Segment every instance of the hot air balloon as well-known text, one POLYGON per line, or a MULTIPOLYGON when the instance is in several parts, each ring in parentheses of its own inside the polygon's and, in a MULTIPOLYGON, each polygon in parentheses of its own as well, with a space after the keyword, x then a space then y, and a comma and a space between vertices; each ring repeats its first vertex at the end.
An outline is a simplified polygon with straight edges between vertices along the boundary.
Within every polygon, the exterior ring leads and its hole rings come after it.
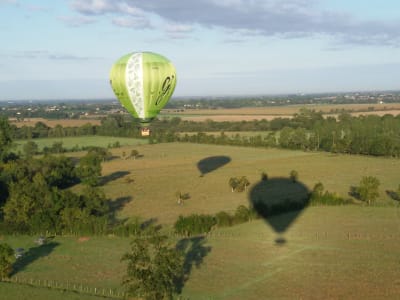
POLYGON ((170 99, 174 91, 176 84, 176 71, 174 66, 168 59, 161 55, 150 52, 134 52, 123 56, 114 63, 110 72, 110 84, 117 98, 125 108, 134 118, 139 120, 141 127, 142 136, 150 135, 149 124, 157 115, 170 99))

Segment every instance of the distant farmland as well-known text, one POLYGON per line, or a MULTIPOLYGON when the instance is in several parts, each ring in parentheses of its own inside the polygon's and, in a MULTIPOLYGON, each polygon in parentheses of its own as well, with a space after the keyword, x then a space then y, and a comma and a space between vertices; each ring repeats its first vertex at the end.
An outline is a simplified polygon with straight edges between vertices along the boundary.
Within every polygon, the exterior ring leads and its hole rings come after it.
POLYGON ((188 109, 183 111, 177 112, 173 110, 165 110, 161 112, 160 117, 179 117, 184 120, 199 121, 203 121, 210 119, 217 122, 228 121, 246 121, 266 119, 267 120, 271 120, 279 117, 284 118, 291 118, 294 114, 299 112, 303 108, 322 112, 324 115, 337 116, 339 112, 344 111, 348 112, 355 116, 372 114, 381 116, 385 114, 389 114, 396 115, 400 114, 400 103, 391 103, 389 104, 340 104, 334 105, 330 104, 318 105, 294 105, 282 106, 260 107, 250 107, 227 109, 223 108, 219 109, 188 109))

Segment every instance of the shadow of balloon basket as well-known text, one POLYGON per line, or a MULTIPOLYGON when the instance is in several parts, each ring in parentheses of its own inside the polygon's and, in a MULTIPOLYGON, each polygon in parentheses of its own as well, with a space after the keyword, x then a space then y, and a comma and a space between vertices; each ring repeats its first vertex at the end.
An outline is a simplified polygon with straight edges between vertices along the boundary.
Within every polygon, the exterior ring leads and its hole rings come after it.
POLYGON ((272 228, 278 235, 275 241, 276 245, 282 245, 287 242, 283 235, 307 206, 308 206, 310 198, 310 193, 307 187, 300 182, 287 178, 271 178, 262 180, 258 183, 250 190, 249 199, 252 206, 259 216, 263 218, 272 228))

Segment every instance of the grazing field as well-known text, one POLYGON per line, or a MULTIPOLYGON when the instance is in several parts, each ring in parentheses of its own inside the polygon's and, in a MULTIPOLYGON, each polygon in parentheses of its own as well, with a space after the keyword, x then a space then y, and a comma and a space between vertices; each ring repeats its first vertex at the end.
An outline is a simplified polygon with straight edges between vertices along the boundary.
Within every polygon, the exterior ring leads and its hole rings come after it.
MULTIPOLYGON (((247 176, 252 186, 259 183, 261 173, 266 172, 269 178, 288 177, 291 170, 297 170, 301 182, 310 189, 320 180, 327 190, 347 197, 350 186, 357 186, 362 176, 376 176, 381 182, 379 199, 373 207, 359 203, 345 206, 322 206, 305 208, 284 234, 287 243, 279 244, 275 242, 277 235, 263 219, 225 228, 215 228, 210 234, 187 239, 171 234, 170 239, 173 244, 187 242, 190 246, 185 258, 188 281, 184 282, 182 293, 183 299, 369 299, 396 298, 400 293, 400 273, 398 252, 400 254, 400 208, 397 202, 387 196, 386 190, 396 190, 400 182, 400 160, 396 159, 331 154, 327 153, 178 143, 146 144, 111 149, 115 159, 103 163, 102 186, 108 197, 118 203, 118 218, 138 217, 143 221, 165 224, 164 230, 171 233, 171 226, 180 214, 216 213, 222 210, 233 212, 239 204, 249 205, 248 192, 232 193, 228 184, 229 177, 247 176), (142 155, 136 159, 122 159, 122 152, 128 153, 134 148, 142 155), (175 196, 177 191, 190 195, 183 205, 178 205, 175 196)), ((121 294, 121 282, 126 266, 119 258, 129 250, 130 239, 112 236, 94 237, 56 236, 46 246, 36 246, 33 236, 0 236, 0 242, 8 242, 13 248, 21 247, 29 251, 30 256, 18 262, 12 279, 51 281, 58 286, 83 286, 83 290, 111 290, 121 294)), ((7 299, 97 299, 80 293, 67 291, 60 296, 61 291, 11 283, 0 284, 0 295, 7 295, 7 299)), ((292 212, 275 218, 291 218, 292 212)))
MULTIPOLYGON (((400 291, 400 275, 398 255, 400 251, 399 216, 397 207, 370 207, 344 206, 342 207, 311 207, 305 210, 287 231, 285 235, 287 243, 278 246, 274 241, 277 236, 263 220, 259 220, 227 228, 217 229, 205 237, 194 237, 189 240, 192 246, 190 253, 187 257, 189 280, 183 285, 182 296, 186 299, 294 299, 369 299, 396 298, 400 291)), ((121 254, 128 250, 129 238, 97 237, 86 239, 75 237, 57 237, 51 242, 57 245, 51 252, 33 259, 16 272, 15 277, 30 279, 53 280, 59 283, 82 284, 86 287, 109 288, 121 291, 120 282, 126 268, 120 261, 121 254)), ((6 299, 25 299, 17 295, 25 294, 25 298, 33 300, 46 299, 44 295, 51 294, 46 288, 44 293, 37 288, 25 289, 16 284, 12 284, 15 288, 2 284, 0 288, 3 295, 12 295, 6 299)), ((7 237, 2 239, 14 247, 36 247, 32 241, 34 237, 7 237)), ((177 242, 182 238, 171 236, 171 242, 177 242)), ((61 299, 90 299, 92 298, 66 298, 61 299)))
MULTIPOLYGON (((155 218, 162 223, 172 224, 180 214, 201 213, 215 213, 222 210, 233 211, 238 205, 243 204, 247 205, 249 200, 246 193, 232 193, 228 184, 230 177, 247 176, 252 185, 257 184, 260 180, 262 172, 266 172, 270 178, 279 177, 289 177, 290 170, 296 170, 299 174, 299 180, 310 189, 318 182, 322 182, 327 190, 337 193, 346 198, 351 186, 357 186, 362 176, 375 176, 381 181, 380 194, 377 204, 395 204, 386 194, 386 190, 396 190, 400 182, 400 160, 394 159, 363 156, 339 155, 320 152, 307 152, 276 149, 261 149, 240 147, 177 143, 142 145, 133 147, 144 157, 134 160, 124 160, 119 158, 103 163, 103 172, 106 182, 103 188, 108 196, 113 199, 124 200, 124 206, 119 213, 121 217, 128 217, 138 215, 146 219, 155 218), (216 157, 228 157, 229 162, 212 171, 202 175, 198 167, 200 160, 216 157), (190 197, 183 206, 177 205, 175 197, 177 191, 189 194, 190 197), (128 183, 126 178, 132 178, 133 182, 128 183)), ((129 153, 132 148, 128 146, 113 150, 114 156, 121 157, 123 151, 129 153)))
MULTIPOLYGON (((80 148, 85 147, 91 146, 102 147, 106 147, 109 145, 116 144, 114 143, 119 142, 121 146, 145 144, 148 141, 141 139, 119 137, 93 136, 83 136, 79 137, 75 137, 53 138, 48 138, 32 139, 31 141, 35 142, 38 146, 40 152, 45 147, 50 147, 56 142, 62 142, 63 148, 70 149, 76 146, 80 148)), ((16 151, 22 151, 23 146, 28 140, 15 140, 16 151)))

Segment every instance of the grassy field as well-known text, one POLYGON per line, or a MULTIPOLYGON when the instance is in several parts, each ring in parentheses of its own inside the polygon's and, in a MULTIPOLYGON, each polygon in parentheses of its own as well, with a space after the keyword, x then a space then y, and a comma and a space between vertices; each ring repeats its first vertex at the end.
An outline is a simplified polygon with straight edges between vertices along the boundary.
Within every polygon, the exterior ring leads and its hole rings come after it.
MULTIPOLYGON (((327 190, 337 193, 346 198, 351 186, 357 186, 362 176, 368 175, 377 177, 381 182, 379 203, 394 203, 386 194, 385 190, 396 190, 400 182, 400 160, 362 156, 339 155, 319 152, 308 152, 273 149, 260 149, 240 147, 174 143, 168 144, 134 146, 144 156, 136 160, 116 159, 103 164, 103 174, 107 183, 103 188, 108 196, 113 199, 125 200, 125 204, 120 213, 120 217, 129 217, 133 215, 138 215, 148 219, 155 218, 162 223, 173 223, 180 214, 201 213, 214 213, 222 210, 233 211, 238 205, 243 204, 247 205, 249 201, 247 193, 231 193, 228 183, 230 177, 247 176, 252 185, 258 184, 261 173, 266 171, 270 178, 279 177, 288 177, 291 170, 297 170, 299 174, 299 180, 311 190, 316 182, 322 182, 327 190), (209 173, 202 174, 198 167, 199 161, 217 156, 225 157, 230 161, 209 173), (177 205, 175 195, 177 191, 188 193, 190 197, 183 206, 177 205), (135 180, 131 183, 126 183, 126 176, 135 180)), ((115 156, 120 157, 123 151, 129 153, 131 146, 112 150, 115 156)))
MULTIPOLYGON (((258 220, 232 227, 215 229, 207 237, 195 237, 186 241, 191 245, 190 252, 186 257, 189 279, 183 286, 182 297, 192 299, 369 299, 396 298, 400 293, 400 274, 398 253, 400 253, 400 207, 386 195, 385 190, 395 190, 400 182, 400 160, 393 159, 271 149, 259 149, 240 147, 172 143, 165 144, 125 146, 111 150, 116 159, 103 163, 103 188, 109 198, 121 204, 118 216, 124 218, 138 216, 144 221, 153 219, 169 228, 180 214, 201 213, 215 213, 222 210, 233 211, 239 204, 249 204, 248 192, 232 193, 228 185, 229 177, 247 176, 251 183, 250 189, 259 182, 261 173, 267 171, 269 178, 287 177, 292 169, 298 171, 300 181, 310 189, 320 180, 328 190, 347 197, 350 186, 357 186, 361 177, 367 175, 376 176, 381 182, 379 199, 376 206, 355 205, 332 207, 308 207, 293 222, 284 234, 287 243, 276 244, 277 235, 265 220, 258 220), (143 157, 126 160, 121 158, 123 150, 128 153, 136 148, 143 157), (190 198, 182 205, 178 205, 175 198, 176 191, 189 194, 190 198), (127 184, 127 176, 135 180, 127 184)), ((32 255, 18 264, 14 276, 24 280, 53 280, 60 284, 76 284, 91 288, 121 290, 120 282, 125 272, 125 265, 119 259, 129 248, 129 239, 110 236, 106 237, 55 237, 47 247, 40 247, 34 244, 35 237, 23 236, 1 236, 0 242, 6 242, 13 246, 28 249, 32 255)), ((13 284, 0 284, 0 295, 7 295, 7 299, 93 299, 88 296, 67 292, 61 296, 59 291, 13 284)), ((182 238, 171 235, 171 243, 185 242, 182 238)), ((291 213, 275 218, 291 218, 291 213)))
MULTIPOLYGON (((346 207, 311 207, 305 210, 285 233, 286 243, 282 245, 275 244, 276 235, 264 221, 259 220, 232 227, 215 230, 207 238, 197 237, 191 239, 191 255, 186 257, 189 268, 189 280, 183 285, 182 296, 186 299, 341 299, 369 299, 396 298, 400 292, 400 276, 398 254, 400 250, 399 217, 398 208, 344 206, 346 207)), ((52 241, 58 245, 45 256, 41 256, 27 264, 14 275, 20 278, 51 279, 60 283, 65 282, 80 284, 91 287, 108 287, 120 289, 120 280, 125 271, 125 267, 120 261, 121 254, 128 250, 129 239, 112 237, 93 238, 81 243, 78 238, 66 237, 57 237, 52 241)), ((8 285, 2 284, 0 288, 2 295, 12 295, 6 299, 25 299, 17 296, 29 291, 29 300, 50 299, 50 295, 60 295, 58 291, 51 291, 35 288, 23 288, 19 285, 8 285)), ((38 247, 33 244, 33 237, 3 237, 3 241, 10 243, 14 247, 38 247)), ((87 299, 85 298, 73 298, 69 292, 59 299, 87 299)), ((179 242, 175 236, 172 241, 179 242)))

